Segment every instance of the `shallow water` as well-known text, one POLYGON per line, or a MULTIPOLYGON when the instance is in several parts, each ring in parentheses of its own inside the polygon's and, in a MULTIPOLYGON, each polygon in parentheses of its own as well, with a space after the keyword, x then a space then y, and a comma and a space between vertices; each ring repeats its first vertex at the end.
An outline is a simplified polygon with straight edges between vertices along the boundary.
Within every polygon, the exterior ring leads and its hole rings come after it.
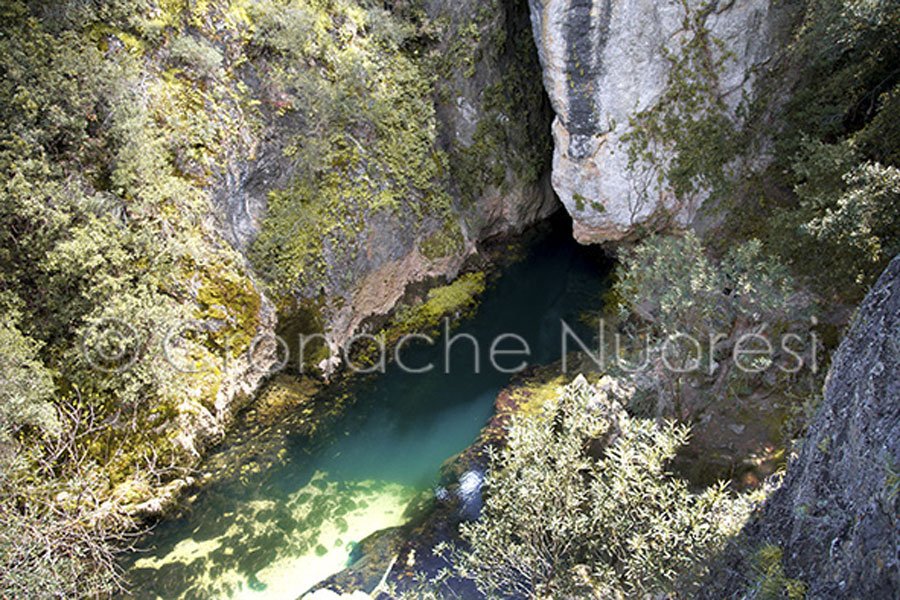
MULTIPOLYGON (((405 523, 405 508, 437 483, 439 468, 445 460, 470 446, 492 413, 494 399, 512 376, 492 369, 487 356, 493 337, 508 332, 524 337, 532 350, 528 364, 547 364, 561 357, 561 318, 589 342, 590 334, 579 322, 580 312, 599 308, 611 265, 600 256, 575 244, 565 232, 556 232, 535 243, 523 259, 509 267, 489 287, 476 314, 452 332, 472 334, 481 344, 480 373, 475 373, 472 345, 463 340, 452 346, 450 373, 445 373, 443 340, 433 347, 422 344, 404 352, 405 363, 414 368, 434 362, 436 369, 424 374, 405 373, 394 364, 386 373, 354 386, 355 402, 332 427, 326 441, 315 442, 292 432, 289 420, 265 434, 275 438, 262 445, 279 457, 270 469, 215 483, 196 500, 189 515, 160 524, 140 545, 148 550, 129 563, 129 574, 137 598, 237 598, 294 599, 312 586, 345 567, 356 543, 378 530, 405 523)), ((522 357, 505 357, 500 366, 510 368, 522 361, 522 357)))

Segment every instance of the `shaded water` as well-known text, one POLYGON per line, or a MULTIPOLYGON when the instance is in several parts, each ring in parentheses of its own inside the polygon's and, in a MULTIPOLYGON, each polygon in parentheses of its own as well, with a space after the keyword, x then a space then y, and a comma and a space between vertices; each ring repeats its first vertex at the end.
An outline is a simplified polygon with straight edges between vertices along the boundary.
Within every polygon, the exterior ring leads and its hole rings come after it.
MULTIPOLYGON (((131 564, 128 574, 140 598, 297 598, 303 591, 346 566, 355 544, 375 531, 404 523, 406 506, 436 485, 441 463, 472 443, 490 416, 497 393, 509 382, 510 376, 492 369, 487 355, 494 336, 512 332, 526 339, 531 349, 529 364, 545 364, 561 358, 561 318, 590 341, 590 334, 578 323, 581 311, 599 308, 610 266, 607 261, 574 243, 566 232, 554 232, 534 244, 523 259, 507 268, 488 288, 476 315, 453 332, 471 334, 481 342, 480 373, 475 372, 472 345, 462 340, 452 347, 450 374, 444 372, 444 344, 411 346, 403 357, 410 368, 434 363, 436 368, 425 374, 405 373, 394 364, 387 373, 354 386, 355 404, 332 426, 332 435, 323 443, 311 444, 309 439, 292 431, 290 420, 268 432, 264 446, 278 457, 273 466, 260 473, 239 475, 210 487, 197 499, 189 515, 160 524, 141 544, 150 549, 131 564)), ((521 357, 507 357, 500 365, 508 369, 522 361, 521 357)))

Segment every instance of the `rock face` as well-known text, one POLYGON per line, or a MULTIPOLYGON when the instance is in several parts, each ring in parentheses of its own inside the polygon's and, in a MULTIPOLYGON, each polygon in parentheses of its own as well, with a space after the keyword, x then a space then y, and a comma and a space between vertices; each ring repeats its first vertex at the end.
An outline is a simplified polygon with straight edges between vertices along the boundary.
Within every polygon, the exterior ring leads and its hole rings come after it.
MULTIPOLYGON (((316 302, 323 332, 333 353, 363 328, 368 319, 390 313, 411 284, 454 278, 480 242, 494 236, 517 233, 552 214, 559 207, 549 182, 551 109, 534 74, 539 68, 531 34, 527 0, 430 0, 421 6, 435 32, 421 52, 434 54, 434 77, 433 102, 436 120, 435 149, 445 154, 449 171, 445 190, 454 205, 449 220, 415 212, 361 208, 352 218, 360 223, 335 239, 326 238, 322 250, 323 272, 296 284, 297 302, 316 302), (531 80, 535 84, 527 92, 519 82, 531 80)), ((268 218, 268 194, 289 187, 299 168, 287 150, 305 126, 302 113, 278 110, 268 114, 261 133, 248 133, 251 160, 233 160, 221 177, 216 194, 221 232, 235 248, 247 254, 268 218)), ((263 97, 267 91, 257 82, 264 78, 254 72, 244 76, 245 83, 263 97)))
MULTIPOLYGON (((771 497, 759 522, 746 531, 752 548, 771 543, 782 548, 786 576, 806 583, 809 598, 895 598, 900 586, 900 399, 900 257, 896 257, 868 295, 835 356, 826 386, 824 403, 810 427, 798 458, 789 465, 784 484, 771 497)), ((747 584, 728 574, 725 592, 717 586, 706 597, 730 597, 747 584)), ((729 569, 729 573, 747 571, 741 567, 729 569)))
POLYGON ((535 76, 540 67, 530 31, 530 14, 527 0, 429 0, 425 5, 430 18, 446 27, 440 42, 440 53, 459 56, 446 78, 437 82, 436 106, 441 145, 451 156, 451 170, 469 236, 477 240, 517 232, 549 216, 559 207, 550 184, 549 174, 551 145, 548 129, 553 117, 552 109, 535 76), (460 182, 468 176, 463 170, 488 170, 491 177, 470 186, 460 182), (501 136, 491 134, 504 129, 501 136))
POLYGON ((764 0, 698 2, 694 0, 529 0, 533 30, 543 68, 543 79, 556 115, 552 130, 555 144, 552 185, 575 222, 575 238, 584 243, 621 239, 634 234, 636 227, 660 228, 668 224, 688 225, 705 196, 702 192, 690 198, 676 196, 664 172, 672 156, 670 147, 647 147, 635 161, 631 146, 635 119, 658 105, 669 87, 682 84, 673 78, 673 64, 682 63, 693 73, 698 69, 687 62, 692 42, 700 31, 710 42, 707 50, 718 65, 713 92, 722 101, 724 111, 731 116, 744 97, 752 98, 757 70, 767 63, 781 43, 782 25, 786 20, 785 4, 764 0))

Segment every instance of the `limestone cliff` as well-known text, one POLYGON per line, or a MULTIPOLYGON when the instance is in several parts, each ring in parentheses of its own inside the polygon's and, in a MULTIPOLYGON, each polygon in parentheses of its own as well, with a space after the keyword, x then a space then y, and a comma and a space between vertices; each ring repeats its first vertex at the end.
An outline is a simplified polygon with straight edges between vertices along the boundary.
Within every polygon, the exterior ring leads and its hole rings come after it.
MULTIPOLYGON (((369 89, 353 90, 364 102, 358 116, 329 123, 316 132, 309 114, 339 109, 314 106, 298 87, 298 72, 307 80, 322 76, 284 61, 285 52, 242 50, 251 59, 235 73, 261 104, 259 126, 245 128, 249 145, 222 173, 217 195, 222 233, 251 259, 255 270, 276 283, 282 293, 282 313, 293 337, 297 332, 326 334, 332 352, 365 327, 368 319, 389 314, 411 285, 455 277, 480 240, 519 231, 551 214, 558 206, 549 184, 550 124, 552 113, 534 73, 539 69, 525 0, 462 1, 433 0, 422 4, 400 3, 383 14, 369 9, 368 19, 335 47, 336 54, 349 47, 381 64, 380 73, 365 74, 370 80, 382 76, 393 91, 384 91, 367 82, 369 89), (391 23, 407 37, 399 47, 373 45, 382 21, 391 23), (329 175, 308 174, 317 159, 339 165, 329 175), (395 115, 363 115, 370 104, 383 101, 395 115), (338 185, 320 182, 329 177, 344 180, 338 185), (285 308, 288 297, 295 306, 285 308)), ((327 61, 292 50, 294 63, 327 61)), ((333 85, 352 86, 355 75, 340 74, 333 85)), ((350 6, 345 15, 332 15, 335 24, 361 10, 350 6)), ((292 18, 286 11, 272 17, 277 23, 292 18)), ((293 40, 298 47, 307 41, 301 37, 293 40)))
MULTIPOLYGON (((753 99, 759 74, 784 41, 784 25, 789 22, 790 4, 765 0, 729 1, 663 0, 530 0, 533 29, 543 68, 543 79, 557 117, 552 127, 555 145, 552 185, 575 222, 575 236, 586 243, 632 237, 638 228, 658 229, 668 225, 682 226, 691 222, 708 192, 703 178, 686 172, 700 161, 686 156, 710 141, 711 118, 718 127, 737 124, 738 106, 753 99), (691 146, 679 162, 679 143, 691 146), (674 182, 676 175, 687 181, 674 182)), ((721 155, 734 149, 712 147, 707 152, 721 155)))
POLYGON ((704 596, 712 598, 733 597, 733 593, 753 587, 772 586, 772 569, 761 573, 758 559, 760 547, 778 548, 783 563, 776 570, 805 585, 809 598, 894 598, 900 586, 900 557, 897 532, 900 525, 900 504, 898 466, 900 459, 900 281, 900 257, 896 257, 867 296, 833 360, 822 405, 810 428, 798 457, 790 463, 783 484, 769 500, 759 521, 748 527, 741 541, 743 556, 711 578, 704 596), (758 558, 747 560, 747 551, 758 558))

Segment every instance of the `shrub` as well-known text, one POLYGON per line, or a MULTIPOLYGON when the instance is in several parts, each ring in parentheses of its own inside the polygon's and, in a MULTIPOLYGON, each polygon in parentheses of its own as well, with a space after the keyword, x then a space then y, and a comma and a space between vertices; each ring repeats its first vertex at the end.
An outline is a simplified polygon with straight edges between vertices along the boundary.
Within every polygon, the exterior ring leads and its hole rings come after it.
POLYGON ((51 434, 58 433, 59 425, 56 413, 51 402, 54 390, 51 374, 40 361, 37 355, 40 345, 20 333, 13 323, 0 323, 0 444, 4 443, 4 438, 19 431, 23 427, 31 427, 51 434))
POLYGON ((170 52, 173 60, 185 67, 191 69, 204 78, 213 77, 221 66, 223 59, 222 53, 204 39, 199 39, 189 35, 182 35, 173 41, 170 52))
POLYGON ((462 575, 473 578, 481 591, 489 596, 562 597, 585 596, 588 590, 602 597, 637 597, 646 593, 670 591, 698 575, 705 558, 720 546, 727 536, 739 529, 749 510, 748 501, 731 498, 721 485, 697 494, 689 492, 686 482, 670 477, 664 467, 688 437, 687 427, 629 418, 613 405, 605 410, 595 401, 595 390, 580 377, 540 414, 513 418, 506 448, 491 454, 489 471, 485 481, 486 499, 481 519, 461 526, 461 535, 470 548, 455 558, 462 575), (596 450, 599 439, 613 442, 600 454, 596 450))
MULTIPOLYGON (((720 399, 739 373, 733 369, 732 350, 744 334, 753 333, 770 335, 791 328, 807 328, 808 300, 798 293, 785 267, 764 252, 759 240, 751 240, 732 247, 720 261, 710 257, 701 243, 691 232, 682 237, 653 237, 624 255, 618 274, 615 292, 620 301, 627 332, 636 349, 632 353, 643 353, 634 360, 659 376, 661 404, 671 397, 678 413, 682 407, 685 378, 701 376, 705 372, 716 373, 715 382, 710 393, 713 401, 720 399), (700 352, 689 342, 680 347, 678 335, 687 335, 699 342, 700 352), (680 373, 666 364, 685 371, 680 373), (629 320, 631 313, 639 318, 629 320)), ((763 372, 774 365, 761 363, 753 366, 763 372)))
POLYGON ((803 227, 805 233, 812 236, 819 245, 819 252, 825 252, 832 257, 829 267, 831 276, 856 288, 864 289, 870 285, 886 263, 900 251, 900 169, 866 161, 851 167, 843 173, 841 184, 814 194, 801 194, 801 199, 806 205, 812 217, 803 227))

